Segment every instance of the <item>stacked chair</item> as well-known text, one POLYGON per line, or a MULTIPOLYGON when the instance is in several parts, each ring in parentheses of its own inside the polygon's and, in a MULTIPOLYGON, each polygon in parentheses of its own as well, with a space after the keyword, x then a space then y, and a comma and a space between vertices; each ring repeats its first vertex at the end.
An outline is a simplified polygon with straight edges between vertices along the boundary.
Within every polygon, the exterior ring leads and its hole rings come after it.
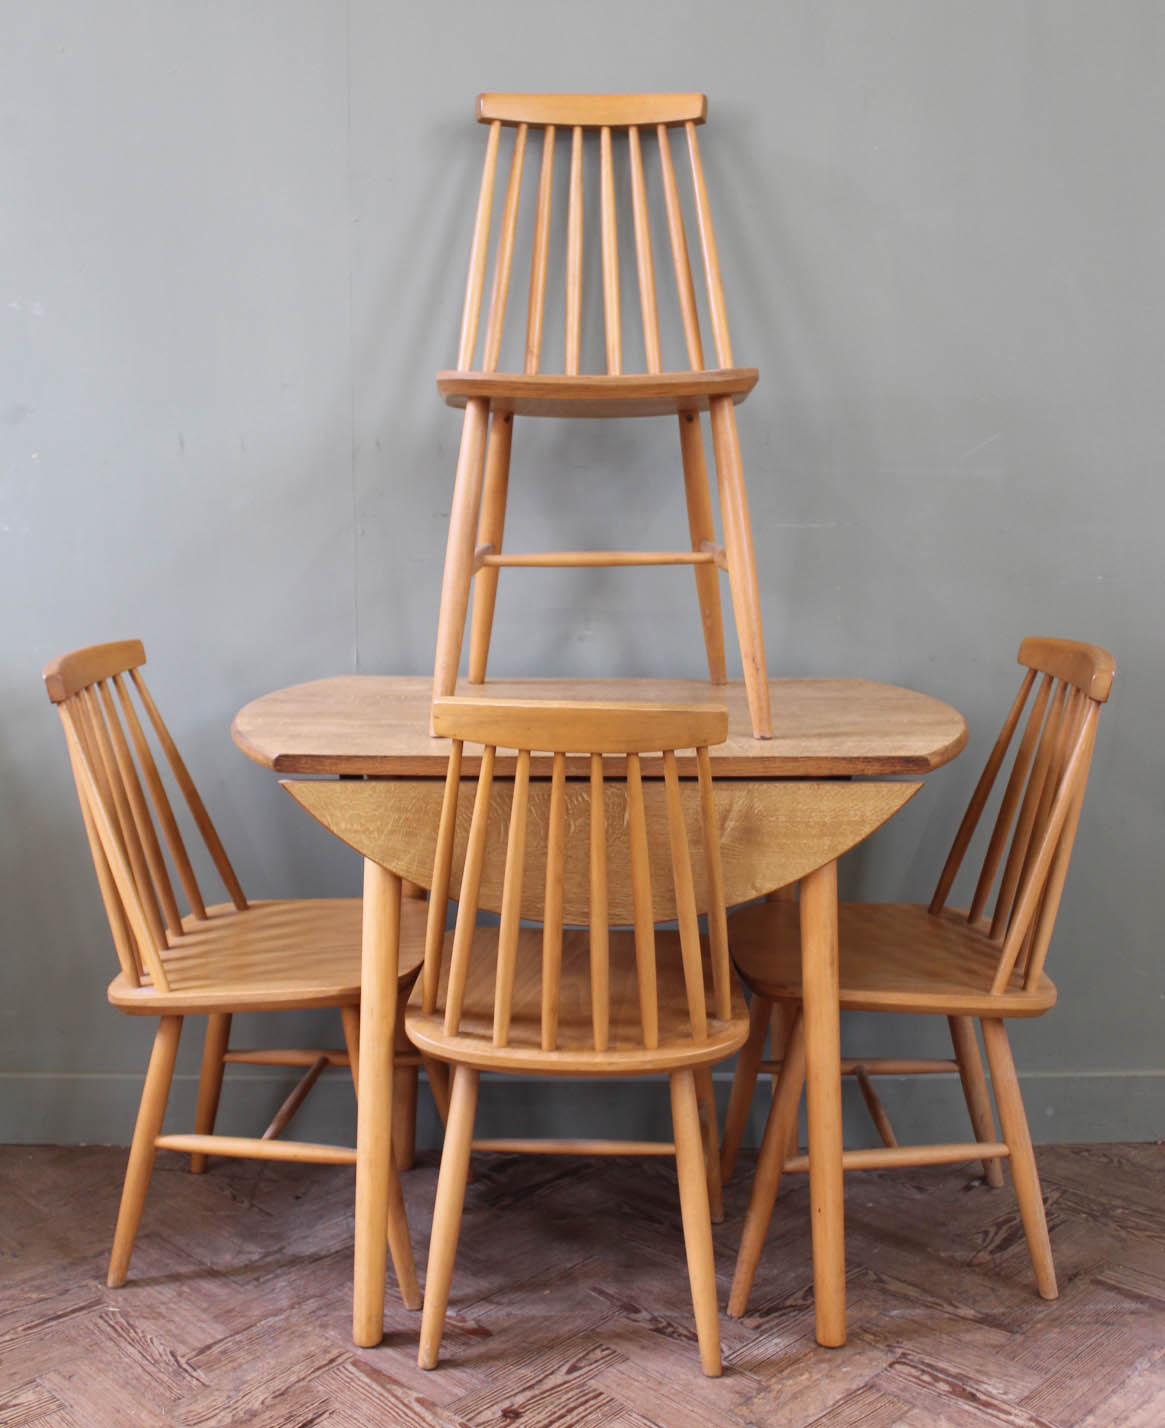
POLYGON ((728 574, 754 735, 768 738, 772 731, 755 558, 734 407, 754 388, 757 371, 734 366, 719 261, 696 131, 707 113, 703 94, 545 95, 486 93, 478 97, 477 118, 489 131, 474 229, 456 370, 438 373, 438 390, 448 404, 465 411, 451 510, 436 644, 434 695, 454 694, 472 586, 474 591, 469 671, 471 684, 485 679, 499 570, 504 567, 585 567, 688 564, 693 566, 710 679, 722 684, 727 676, 717 570, 728 574), (514 423, 517 417, 593 419, 664 417, 678 422, 690 546, 687 550, 503 552, 503 537, 514 423), (528 242, 529 274, 520 370, 499 370, 515 252, 523 249, 519 223, 526 154, 534 134, 542 135, 533 226, 528 242), (556 231, 555 162, 559 141, 570 149, 565 187, 564 340, 560 359, 548 354, 544 340, 551 238, 556 231), (584 233, 597 225, 601 241, 604 371, 583 372, 584 233), (623 329, 619 252, 619 214, 633 235, 645 371, 631 371, 623 329), (514 131, 480 357, 478 348, 502 128, 514 131), (684 212, 694 224, 716 363, 706 356, 684 212), (709 415, 725 541, 716 542, 700 413, 709 415), (657 280, 650 214, 653 195, 664 215, 672 275, 657 280), (670 296, 683 331, 683 355, 666 353, 661 336, 661 306, 670 296), (598 161, 599 214, 584 221, 586 172, 598 161), (672 151, 673 131, 686 147, 690 181, 682 192, 672 151), (621 198, 617 154, 626 165, 628 196, 621 198))

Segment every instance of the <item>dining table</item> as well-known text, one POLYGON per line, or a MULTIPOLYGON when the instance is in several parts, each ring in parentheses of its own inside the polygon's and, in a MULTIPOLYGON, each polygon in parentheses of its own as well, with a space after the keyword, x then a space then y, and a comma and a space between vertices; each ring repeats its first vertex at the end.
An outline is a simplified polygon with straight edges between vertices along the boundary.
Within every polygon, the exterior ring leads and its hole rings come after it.
MULTIPOLYGON (((846 1342, 840 1025, 837 932, 837 859, 895 813, 920 788, 922 777, 952 760, 966 744, 965 721, 951 705, 922 692, 859 678, 771 678, 772 738, 753 738, 743 680, 714 685, 704 680, 664 678, 566 679, 493 679, 457 691, 495 698, 721 705, 729 711, 729 737, 709 750, 716 787, 763 789, 778 812, 763 827, 783 876, 798 884, 801 922, 811 1227, 816 1337, 824 1347, 846 1342)), ((420 869, 431 862, 450 744, 430 733, 432 682, 428 676, 358 675, 325 678, 263 694, 238 711, 231 728, 235 743, 246 756, 280 776, 296 801, 365 857, 352 1336, 358 1345, 373 1346, 383 1335, 394 1038, 397 1018, 396 954, 403 883, 401 858, 386 855, 386 837, 420 869)), ((531 764, 531 777, 549 776, 550 756, 531 764)), ((695 777, 695 760, 679 757, 680 778, 695 777)), ((474 749, 465 747, 463 777, 475 773, 474 749)), ((513 773, 499 753, 494 778, 513 773)), ((567 776, 585 772, 583 761, 567 761, 567 776)))

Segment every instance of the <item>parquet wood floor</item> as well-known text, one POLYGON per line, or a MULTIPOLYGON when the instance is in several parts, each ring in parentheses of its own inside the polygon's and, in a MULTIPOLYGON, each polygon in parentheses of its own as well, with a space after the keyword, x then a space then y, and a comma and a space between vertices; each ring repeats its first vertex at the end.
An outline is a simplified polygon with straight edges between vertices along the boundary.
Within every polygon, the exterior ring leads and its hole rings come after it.
MULTIPOLYGON (((665 1161, 589 1162, 478 1157, 468 1196, 441 1369, 424 1375, 415 1366, 419 1316, 402 1310, 390 1287, 383 1345, 358 1351, 349 1343, 353 1175, 327 1167, 215 1161, 208 1176, 192 1178, 177 1155, 160 1155, 128 1286, 109 1292, 102 1282, 125 1152, 101 1148, 0 1148, 0 1424, 5 1428, 151 1428, 155 1425, 237 1425, 249 1428, 508 1428, 892 1428, 1161 1428, 1165 1423, 1165 1155, 1157 1145, 1046 1147, 1039 1154, 1062 1293, 1056 1304, 1037 1299, 1011 1190, 988 1191, 965 1166, 848 1177, 849 1344, 842 1350, 820 1350, 813 1339, 805 1179, 791 1179, 780 1200, 747 1319, 722 1322, 726 1375, 713 1382, 698 1371, 673 1170, 665 1161)), ((722 1304, 726 1297, 749 1184, 747 1162, 727 1192, 727 1220, 716 1232, 722 1304)), ((423 1265, 436 1165, 430 1155, 404 1181, 419 1266, 423 1265)))

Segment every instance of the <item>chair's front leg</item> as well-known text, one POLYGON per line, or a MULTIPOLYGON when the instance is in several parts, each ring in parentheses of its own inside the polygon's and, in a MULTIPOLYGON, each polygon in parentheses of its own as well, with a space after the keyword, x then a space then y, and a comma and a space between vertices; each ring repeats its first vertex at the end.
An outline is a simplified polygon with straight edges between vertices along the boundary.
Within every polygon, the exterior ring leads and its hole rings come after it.
POLYGON ((434 1369, 438 1362, 467 1181, 475 1115, 479 1074, 476 1068, 457 1064, 453 1073, 449 1112, 434 1207, 427 1271, 418 1363, 422 1369, 434 1369))
POLYGON ((836 862, 830 862, 812 873, 801 882, 802 987, 805 1034, 810 1190, 817 1342, 827 1348, 845 1344, 845 1279, 844 1212, 836 862))
MULTIPOLYGON (((501 553, 503 536, 514 421, 511 414, 495 412, 491 418, 485 464, 477 544, 493 546, 494 553, 501 553)), ((469 668, 469 683, 482 683, 485 679, 494 613, 499 572, 498 567, 484 567, 474 575, 469 668)))
POLYGON ((393 1052, 397 1004, 401 879, 371 860, 365 859, 363 908, 360 1030, 359 1035, 358 1098, 353 1309, 353 1339, 358 1346, 371 1347, 379 1343, 383 1333, 384 1281, 386 1272, 391 1142, 393 1052))
POLYGON ((155 1140, 161 1131, 173 1073, 183 1019, 178 1016, 163 1016, 160 1021, 155 1038, 140 1104, 125 1177, 107 1279, 108 1287, 119 1287, 124 1284, 138 1229, 156 1154, 155 1140))
POLYGON ((1016 1196, 1040 1295, 1046 1299, 1058 1298, 1058 1289, 1043 1200, 1029 1129, 1004 1023, 1001 1019, 984 1018, 981 1023, 986 1051, 1003 1135, 1009 1149, 1009 1160, 1016 1196))
POLYGON ((706 1375, 716 1377, 722 1372, 713 1246, 707 1184, 696 1091, 693 1071, 672 1072, 670 1079, 673 1130, 686 1253, 702 1368, 706 1375))
POLYGON ((455 689, 468 609, 482 486, 482 474, 489 410, 489 401, 472 397, 467 404, 452 500, 438 621, 434 675, 434 697, 452 695, 455 689))

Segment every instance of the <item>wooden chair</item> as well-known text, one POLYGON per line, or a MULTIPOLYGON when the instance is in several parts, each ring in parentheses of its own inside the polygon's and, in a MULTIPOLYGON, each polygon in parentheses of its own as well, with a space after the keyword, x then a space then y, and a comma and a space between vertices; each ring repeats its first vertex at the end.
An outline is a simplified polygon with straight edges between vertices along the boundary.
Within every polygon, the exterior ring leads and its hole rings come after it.
POLYGON ((468 674, 471 684, 485 679, 499 568, 691 564, 694 568, 710 678, 723 684, 726 668, 717 569, 728 573, 753 729, 758 738, 772 735, 754 552, 734 408, 756 384, 757 371, 734 367, 719 264, 695 129, 705 121, 706 98, 699 94, 579 95, 481 94, 477 102, 477 120, 490 128, 471 251, 456 371, 438 373, 438 389, 449 405, 466 410, 450 515, 436 649, 434 695, 454 694, 471 589, 475 589, 468 674), (502 545, 514 417, 583 418, 673 416, 678 422, 691 549, 647 552, 622 550, 503 554, 502 545), (522 371, 498 371, 518 228, 524 164, 530 131, 543 132, 530 263, 522 371), (591 145, 597 135, 605 373, 581 372, 584 255, 584 155, 591 145), (560 366, 544 358, 543 337, 550 241, 554 223, 554 169, 557 138, 570 134, 565 225, 565 342, 560 366), (626 141, 631 229, 634 235, 645 371, 629 372, 622 331, 615 149, 626 141), (660 307, 670 284, 656 281, 644 152, 654 140, 685 350, 684 360, 670 365, 661 346, 660 307), (691 171, 691 192, 716 362, 707 366, 669 132, 682 128, 691 171), (481 354, 476 357, 502 128, 515 130, 481 354), (709 412, 724 532, 723 548, 716 541, 699 413, 709 412))
MULTIPOLYGON (((854 903, 838 908, 840 1006, 856 1010, 947 1016, 955 1053, 954 1060, 842 1062, 842 1069, 858 1075, 884 1142, 883 1148, 844 1152, 845 1170, 980 1160, 990 1167, 1007 1157, 1040 1296, 1055 1299, 1057 1285, 1032 1143, 1005 1028, 1006 1019, 1040 1016, 1053 1006, 1057 993, 1044 968, 1083 799, 1100 706, 1107 700, 1115 670, 1111 655, 1093 646, 1052 639, 1026 639, 1017 658, 1027 672, 966 811, 929 907, 854 903), (969 1143, 899 1147, 868 1076, 958 1072, 976 1139, 969 1143), (954 911, 946 903, 1021 723, 1030 704, 967 911, 954 911), (980 1021, 1003 1136, 996 1133, 974 1026, 980 1021)), ((749 1040, 740 1058, 725 1133, 721 1173, 730 1174, 757 1076, 761 1048, 774 1005, 785 1006, 787 1034, 742 1238, 728 1310, 735 1317, 744 1314, 783 1171, 806 1169, 804 1158, 789 1154, 804 1077, 799 938, 795 903, 767 902, 741 911, 729 922, 734 963, 752 994, 749 1040)))
MULTIPOLYGON (((108 1273, 109 1287, 121 1286, 126 1278, 157 1147, 190 1153, 191 1172, 204 1171, 208 1154, 336 1164, 354 1164, 354 1149, 278 1139, 326 1067, 358 1065, 361 929, 361 899, 248 902, 203 804, 142 677, 145 649, 135 640, 80 649, 51 662, 43 672, 49 699, 59 707, 95 869, 121 968, 108 990, 110 1003, 125 1013, 160 1017, 135 1128, 108 1273), (225 1063, 305 1067, 305 1074, 259 1139, 213 1135, 225 1063), (228 1050, 232 1013, 334 1007, 341 1012, 346 1050, 228 1050), (161 1134, 183 1020, 192 1014, 208 1015, 194 1134, 161 1134), (146 729, 150 730, 231 901, 210 906, 201 890, 146 729), (190 910, 180 912, 174 879, 190 910)), ((403 1300, 410 1309, 420 1306, 398 1175, 390 1179, 389 1242, 403 1300)), ((412 900, 406 910, 400 981, 406 995, 420 967, 425 917, 422 903, 412 900)))
POLYGON ((436 848, 424 969, 405 1020, 408 1035, 427 1059, 452 1065, 447 1124, 429 1253, 419 1364, 432 1369, 438 1360, 468 1171, 479 1073, 620 1077, 668 1073, 675 1143, 503 1141, 475 1143, 485 1150, 596 1154, 675 1154, 701 1361, 706 1374, 721 1372, 708 1177, 717 1175, 716 1133, 710 1067, 739 1048, 748 1030, 743 998, 733 990, 728 958, 722 867, 707 746, 725 739, 728 715, 720 708, 544 703, 441 699, 433 709, 437 732, 453 740, 436 848), (465 740, 484 745, 463 861, 455 932, 445 935, 444 912, 452 879, 465 740), (695 748, 699 782, 684 795, 680 787, 675 750, 695 748), (640 755, 661 752, 664 783, 645 796, 640 755), (513 785, 494 785, 497 746, 518 750, 513 785), (530 780, 532 749, 553 753, 550 783, 530 780), (567 751, 586 754, 589 782, 566 782, 567 751), (604 756, 625 765, 626 782, 608 783, 604 756), (667 849, 670 877, 662 879, 651 835, 667 849), (496 929, 475 926, 480 907, 501 914, 496 929), (709 954, 703 953, 697 918, 707 913, 709 954), (656 931, 655 923, 673 920, 678 931, 656 931), (689 835, 702 846, 694 868, 689 835))

